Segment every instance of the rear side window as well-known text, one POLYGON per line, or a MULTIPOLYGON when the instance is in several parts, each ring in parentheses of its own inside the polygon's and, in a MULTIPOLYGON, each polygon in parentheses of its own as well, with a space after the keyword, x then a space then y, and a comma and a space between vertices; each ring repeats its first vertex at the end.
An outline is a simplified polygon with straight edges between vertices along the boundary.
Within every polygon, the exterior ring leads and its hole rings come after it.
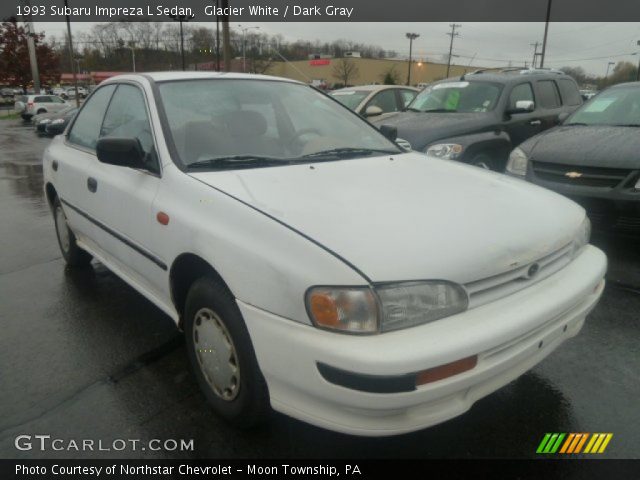
POLYGON ((534 96, 532 88, 530 83, 524 83, 519 85, 515 86, 511 92, 509 99, 509 108, 516 109, 516 102, 521 101, 534 101, 534 96))
POLYGON ((539 95, 539 101, 541 106, 545 108, 558 108, 561 104, 560 97, 555 82, 552 80, 545 80, 537 82, 537 87, 539 95))
POLYGON ((51 103, 51 99, 50 97, 42 96, 38 96, 40 97, 35 97, 34 102, 37 103, 51 103))
POLYGON ((559 87, 563 103, 566 105, 574 106, 582 104, 582 99, 578 90, 575 84, 571 80, 567 79, 559 79, 557 82, 559 87))
POLYGON ((104 115, 115 87, 114 85, 108 85, 97 90, 89 99, 78 114, 69 134, 68 138, 69 142, 94 150, 98 139, 104 115))

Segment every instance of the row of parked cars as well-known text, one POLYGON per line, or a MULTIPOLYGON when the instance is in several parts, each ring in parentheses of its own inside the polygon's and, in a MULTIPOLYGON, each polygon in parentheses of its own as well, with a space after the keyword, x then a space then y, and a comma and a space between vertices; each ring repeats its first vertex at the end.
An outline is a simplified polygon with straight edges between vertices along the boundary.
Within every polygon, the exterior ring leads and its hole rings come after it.
POLYGON ((384 87, 376 86, 354 87, 331 92, 334 98, 365 117, 375 125, 393 127, 400 138, 413 149, 446 160, 453 160, 509 174, 549 188, 568 196, 587 208, 596 228, 621 233, 640 233, 640 159, 637 153, 640 121, 640 88, 638 83, 617 85, 601 93, 579 91, 574 79, 558 71, 536 70, 480 71, 434 83, 418 93, 406 87, 384 87))
POLYGON ((66 101, 57 95, 21 95, 16 97, 15 101, 14 108, 19 113, 25 122, 30 122, 34 125, 36 133, 43 135, 53 136, 62 133, 73 117, 78 110, 75 105, 66 101))
MULTIPOLYGON (((583 105, 574 81, 562 74, 535 72, 479 72, 435 84, 420 92, 393 92, 398 111, 374 125, 321 91, 288 79, 245 74, 205 72, 167 72, 121 75, 106 80, 89 96, 64 133, 55 137, 43 154, 44 185, 62 255, 69 267, 80 268, 98 259, 168 315, 185 334, 190 364, 207 400, 221 417, 245 427, 266 419, 271 408, 313 424, 346 433, 372 436, 393 435, 424 428, 464 413, 476 401, 525 373, 579 331, 603 292, 607 257, 589 242, 591 225, 582 207, 555 193, 527 182, 550 170, 569 184, 576 178, 612 182, 616 174, 600 171, 596 160, 613 157, 596 143, 609 141, 601 123, 618 122, 613 141, 622 142, 632 128, 639 89, 633 85, 614 87, 583 105), (555 155, 546 153, 567 130, 567 138, 555 155), (593 137, 592 152, 581 147, 593 137), (581 166, 593 157, 591 168, 581 166)), ((364 111, 371 123, 381 115, 365 104, 364 111)), ((637 157, 637 149, 627 148, 619 158, 637 157)))

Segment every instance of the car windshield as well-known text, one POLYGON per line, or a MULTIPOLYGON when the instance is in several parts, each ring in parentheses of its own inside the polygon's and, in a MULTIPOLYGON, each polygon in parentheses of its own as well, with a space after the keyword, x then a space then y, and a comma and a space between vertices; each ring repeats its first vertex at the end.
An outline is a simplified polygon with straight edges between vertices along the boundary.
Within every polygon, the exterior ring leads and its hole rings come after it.
POLYGON ((578 124, 587 125, 605 125, 640 126, 640 88, 636 87, 621 87, 607 90, 601 93, 580 108, 563 123, 566 125, 578 124))
POLYGON ((477 82, 460 81, 436 84, 421 91, 407 108, 410 110, 424 112, 487 112, 494 108, 499 98, 501 88, 499 85, 485 82, 477 82))
POLYGON ((370 92, 366 91, 356 90, 338 90, 330 93, 331 96, 344 105, 350 109, 355 110, 362 101, 370 92))
POLYGON ((214 169, 248 168, 315 161, 330 161, 388 153, 401 153, 400 149, 369 124, 332 101, 323 94, 308 86, 288 82, 245 79, 201 79, 164 82, 159 84, 160 97, 165 110, 169 131, 165 133, 174 144, 180 161, 188 167, 214 169))

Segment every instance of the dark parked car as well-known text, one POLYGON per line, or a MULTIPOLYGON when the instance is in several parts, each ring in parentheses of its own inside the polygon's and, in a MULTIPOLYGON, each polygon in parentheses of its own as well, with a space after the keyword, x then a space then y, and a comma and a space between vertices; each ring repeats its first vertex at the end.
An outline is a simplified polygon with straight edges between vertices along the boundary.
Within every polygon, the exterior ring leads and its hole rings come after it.
POLYGON ((68 112, 73 111, 77 111, 77 107, 70 106, 60 111, 48 113, 44 113, 36 115, 31 118, 31 121, 35 128, 36 133, 41 134, 45 134, 47 124, 54 120, 58 118, 64 117, 68 112))
POLYGON ((576 82, 570 77, 558 71, 536 69, 530 70, 477 71, 454 79, 450 78, 433 84, 423 90, 403 112, 372 122, 378 125, 389 125, 397 128, 398 137, 408 141, 414 150, 420 151, 445 159, 456 160, 494 170, 503 171, 509 154, 514 147, 532 136, 558 124, 560 115, 572 112, 583 103, 576 82))
POLYGON ((564 121, 562 125, 529 139, 512 152, 507 167, 507 174, 516 175, 570 197, 585 207, 595 229, 624 234, 640 235, 640 82, 616 85, 598 94, 564 121))
POLYGON ((73 118, 77 112, 79 108, 73 108, 71 109, 64 112, 66 113, 60 113, 58 116, 52 117, 50 122, 46 123, 44 131, 46 135, 53 136, 63 133, 65 129, 69 123, 73 118))

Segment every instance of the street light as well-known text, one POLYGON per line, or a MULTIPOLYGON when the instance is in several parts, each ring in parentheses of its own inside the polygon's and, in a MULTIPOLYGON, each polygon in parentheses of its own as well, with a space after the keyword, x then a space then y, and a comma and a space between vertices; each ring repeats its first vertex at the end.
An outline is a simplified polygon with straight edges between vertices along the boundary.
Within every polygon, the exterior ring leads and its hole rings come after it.
POLYGON ((246 73, 246 42, 245 40, 247 31, 253 29, 258 29, 261 27, 255 26, 242 27, 239 23, 238 28, 239 26, 243 33, 242 41, 243 51, 243 73, 246 73))
POLYGON ((406 84, 408 87, 411 83, 411 77, 412 55, 412 44, 413 40, 418 38, 420 35, 416 33, 406 33, 406 38, 408 38, 410 42, 409 60, 408 69, 407 83, 406 84))
POLYGON ((605 81, 608 77, 609 70, 612 65, 615 65, 615 62, 608 62, 607 67, 606 73, 605 76, 605 81))
MULTIPOLYGON (((636 81, 640 81, 640 59, 639 59, 637 72, 636 77, 636 81)), ((640 46, 640 40, 638 40, 637 43, 638 46, 640 46)))
POLYGON ((135 42, 132 40, 131 40, 128 47, 131 51, 132 57, 132 70, 135 74, 136 70, 135 53, 135 42))
POLYGON ((188 22, 196 16, 194 14, 188 15, 179 15, 173 14, 175 15, 169 15, 169 19, 170 18, 175 21, 178 21, 180 25, 180 36, 181 52, 181 56, 182 70, 185 71, 185 64, 184 45, 183 22, 188 22))

